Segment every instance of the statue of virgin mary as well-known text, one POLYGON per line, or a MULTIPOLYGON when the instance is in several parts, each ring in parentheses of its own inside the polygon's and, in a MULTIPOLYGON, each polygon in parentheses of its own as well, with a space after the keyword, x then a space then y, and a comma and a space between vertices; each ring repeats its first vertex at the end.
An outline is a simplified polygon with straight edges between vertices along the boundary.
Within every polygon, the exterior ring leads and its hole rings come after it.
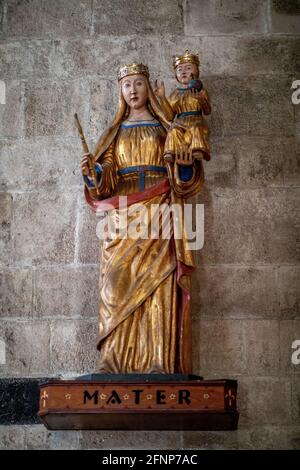
MULTIPOLYGON (((191 275, 195 268, 193 253, 187 246, 187 238, 183 220, 182 238, 173 237, 177 222, 171 211, 171 228, 169 237, 144 237, 114 236, 103 241, 100 264, 99 340, 98 347, 100 352, 99 371, 103 373, 182 373, 187 374, 192 372, 191 327, 191 275)), ((178 142, 176 158, 173 162, 164 159, 165 141, 170 124, 164 114, 150 84, 148 68, 142 64, 131 64, 120 68, 118 76, 119 102, 113 122, 99 139, 93 154, 84 154, 81 164, 85 185, 86 201, 93 210, 99 212, 109 211, 111 217, 118 221, 126 213, 128 224, 134 224, 137 215, 132 209, 136 203, 141 204, 147 216, 148 225, 153 224, 155 215, 154 207, 169 208, 173 204, 184 205, 185 199, 194 195, 202 189, 204 177, 202 160, 194 160, 178 142), (127 196, 127 207, 120 205, 121 196, 127 196), (91 162, 97 176, 96 180, 91 177, 91 162)))

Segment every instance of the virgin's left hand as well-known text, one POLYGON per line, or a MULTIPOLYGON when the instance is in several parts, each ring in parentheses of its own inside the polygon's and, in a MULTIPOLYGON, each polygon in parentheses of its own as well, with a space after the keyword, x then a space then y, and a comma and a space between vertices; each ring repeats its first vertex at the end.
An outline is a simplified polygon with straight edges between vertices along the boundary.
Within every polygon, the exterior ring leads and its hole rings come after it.
POLYGON ((187 166, 192 165, 194 160, 192 153, 192 151, 185 147, 181 147, 180 149, 176 149, 175 156, 175 162, 180 165, 187 166))

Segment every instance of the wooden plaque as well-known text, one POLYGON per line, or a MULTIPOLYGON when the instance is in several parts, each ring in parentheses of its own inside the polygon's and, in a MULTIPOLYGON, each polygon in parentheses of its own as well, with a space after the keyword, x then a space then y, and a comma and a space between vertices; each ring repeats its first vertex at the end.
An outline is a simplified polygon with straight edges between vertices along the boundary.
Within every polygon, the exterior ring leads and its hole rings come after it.
POLYGON ((239 416, 236 403, 237 385, 236 380, 196 380, 176 382, 123 382, 85 381, 54 381, 40 386, 40 405, 39 416, 48 429, 68 429, 163 430, 178 430, 182 429, 199 430, 215 430, 236 429, 239 416))

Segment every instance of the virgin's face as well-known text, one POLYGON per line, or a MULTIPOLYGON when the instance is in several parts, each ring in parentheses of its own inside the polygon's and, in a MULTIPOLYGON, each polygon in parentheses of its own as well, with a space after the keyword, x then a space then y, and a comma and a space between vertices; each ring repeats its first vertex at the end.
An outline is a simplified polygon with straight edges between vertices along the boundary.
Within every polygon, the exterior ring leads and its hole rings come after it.
POLYGON ((122 93, 125 100, 129 107, 136 109, 139 109, 144 106, 147 102, 148 97, 147 80, 145 76, 141 74, 136 74, 138 75, 134 75, 128 76, 123 78, 121 82, 122 93))
POLYGON ((190 63, 184 63, 179 65, 178 65, 176 69, 176 77, 179 82, 184 85, 187 85, 192 78, 198 78, 199 74, 199 70, 196 64, 190 63))

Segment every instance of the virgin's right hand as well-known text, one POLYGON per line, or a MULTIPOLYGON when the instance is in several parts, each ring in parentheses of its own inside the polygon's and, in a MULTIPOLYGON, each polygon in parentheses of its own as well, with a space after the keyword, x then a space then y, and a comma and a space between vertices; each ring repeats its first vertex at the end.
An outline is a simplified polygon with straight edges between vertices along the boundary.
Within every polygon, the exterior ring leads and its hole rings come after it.
POLYGON ((86 153, 84 154, 83 154, 80 162, 81 166, 82 175, 85 176, 92 176, 90 169, 92 164, 93 166, 94 162, 94 156, 90 153, 86 153))

